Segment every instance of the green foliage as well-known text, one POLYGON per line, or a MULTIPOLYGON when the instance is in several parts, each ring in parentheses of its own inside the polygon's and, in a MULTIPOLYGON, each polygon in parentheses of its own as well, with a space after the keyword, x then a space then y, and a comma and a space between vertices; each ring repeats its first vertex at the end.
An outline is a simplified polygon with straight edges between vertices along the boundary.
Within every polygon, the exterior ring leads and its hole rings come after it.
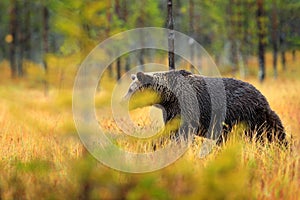
POLYGON ((131 13, 128 17, 128 19, 125 26, 127 28, 150 27, 154 26, 157 27, 162 27, 164 20, 161 15, 161 11, 159 9, 158 5, 158 1, 146 0, 142 1, 135 1, 135 3, 130 3, 129 6, 128 12, 131 13))
POLYGON ((127 199, 160 199, 164 200, 171 199, 169 193, 166 189, 161 187, 159 181, 156 176, 152 175, 147 175, 149 176, 145 176, 145 178, 139 180, 135 186, 127 193, 126 198, 127 199))
POLYGON ((116 18, 116 14, 112 13, 112 20, 109 22, 107 18, 107 13, 112 9, 111 1, 86 1, 84 2, 79 0, 71 1, 67 0, 57 1, 57 5, 53 6, 54 12, 59 14, 53 16, 54 19, 53 22, 56 32, 57 31, 65 36, 64 44, 61 46, 61 50, 64 55, 74 53, 81 51, 85 52, 90 49, 94 45, 95 41, 99 41, 104 39, 108 36, 106 33, 107 26, 110 26, 112 30, 117 31, 120 26, 120 19, 116 18))
POLYGON ((203 199, 250 199, 254 198, 254 191, 249 189, 249 168, 242 166, 240 162, 241 156, 240 152, 242 151, 241 144, 237 143, 231 146, 225 147, 215 160, 211 161, 202 171, 201 180, 199 180, 201 186, 197 192, 193 196, 194 198, 203 199))

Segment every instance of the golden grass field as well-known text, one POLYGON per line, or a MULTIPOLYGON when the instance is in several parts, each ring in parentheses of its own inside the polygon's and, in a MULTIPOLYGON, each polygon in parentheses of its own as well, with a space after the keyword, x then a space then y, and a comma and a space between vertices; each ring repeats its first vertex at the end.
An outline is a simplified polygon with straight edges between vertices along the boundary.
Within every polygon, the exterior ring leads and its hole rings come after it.
MULTIPOLYGON (((72 86, 77 66, 72 65, 75 61, 73 57, 63 59, 49 58, 50 68, 49 74, 46 75, 31 64, 27 62, 27 76, 20 80, 11 80, 7 62, 0 63, 0 152, 1 156, 0 165, 0 199, 299 199, 300 193, 300 158, 299 149, 300 127, 300 61, 293 62, 288 54, 287 71, 283 73, 279 65, 279 76, 276 81, 272 78, 272 67, 267 65, 267 77, 264 83, 260 84, 255 76, 249 76, 245 80, 256 86, 267 98, 272 108, 281 118, 288 134, 293 134, 293 151, 285 151, 275 145, 269 145, 263 146, 250 142, 239 134, 240 130, 236 128, 232 133, 233 137, 222 147, 216 147, 211 154, 201 160, 198 155, 202 140, 197 140, 187 152, 175 163, 159 171, 143 174, 132 174, 120 172, 104 166, 87 153, 80 141, 73 123, 72 110, 72 86), (49 81, 49 91, 45 92, 44 83, 46 77, 49 81)), ((108 112, 109 93, 96 100, 97 113, 108 112)), ((99 118, 99 123, 111 131, 118 132, 117 127, 109 118, 99 118)), ((255 71, 255 58, 250 64, 254 66, 250 69, 255 71)), ((267 54, 267 64, 271 63, 271 56, 267 54)), ((105 88, 113 88, 108 83, 105 88)))

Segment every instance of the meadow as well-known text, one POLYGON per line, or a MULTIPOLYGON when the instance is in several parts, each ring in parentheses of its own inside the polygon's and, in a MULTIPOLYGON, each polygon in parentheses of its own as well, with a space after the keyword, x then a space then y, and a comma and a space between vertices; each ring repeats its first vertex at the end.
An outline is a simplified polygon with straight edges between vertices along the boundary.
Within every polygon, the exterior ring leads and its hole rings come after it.
MULTIPOLYGON (((267 77, 264 83, 259 83, 256 76, 257 70, 255 57, 249 63, 250 67, 249 74, 245 80, 256 86, 267 98, 272 108, 280 117, 286 129, 288 136, 293 135, 292 151, 286 151, 275 144, 267 145, 257 144, 242 136, 241 131, 238 127, 231 132, 232 136, 227 143, 220 147, 215 148, 210 155, 200 159, 198 155, 202 141, 200 137, 179 160, 167 167, 158 171, 142 174, 133 174, 116 171, 101 164, 86 151, 78 136, 74 125, 72 113, 72 87, 77 68, 76 64, 76 57, 62 58, 49 57, 49 71, 47 75, 32 63, 27 63, 27 75, 21 79, 10 79, 10 74, 7 62, 1 62, 0 67, 0 150, 1 157, 0 164, 0 199, 297 199, 300 195, 300 154, 299 149, 300 127, 300 60, 292 61, 290 53, 287 60, 287 70, 283 72, 279 64, 279 75, 276 80, 272 77, 271 54, 267 54, 267 77)), ((97 113, 109 113, 110 94, 107 94, 96 99, 97 113)), ((99 118, 99 123, 111 131, 119 132, 114 122, 108 118, 99 118)), ((109 80, 103 89, 113 89, 113 81, 109 80)), ((140 112, 132 113, 138 116, 140 112)))

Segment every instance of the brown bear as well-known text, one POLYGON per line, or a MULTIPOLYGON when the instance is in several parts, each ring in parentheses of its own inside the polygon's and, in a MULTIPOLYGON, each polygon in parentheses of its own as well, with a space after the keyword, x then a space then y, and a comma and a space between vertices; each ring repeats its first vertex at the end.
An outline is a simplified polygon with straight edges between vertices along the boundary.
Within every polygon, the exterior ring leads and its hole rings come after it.
POLYGON ((181 117, 181 125, 176 133, 176 137, 183 136, 187 138, 189 132, 201 136, 214 139, 221 143, 234 126, 239 123, 243 123, 247 126, 245 133, 251 138, 266 138, 270 142, 275 141, 287 145, 285 132, 281 121, 277 114, 271 109, 265 97, 252 85, 243 81, 231 78, 221 78, 207 77, 193 74, 185 70, 172 70, 174 71, 146 73, 140 72, 131 76, 132 82, 125 97, 128 99, 134 94, 141 93, 147 89, 155 92, 159 98, 150 104, 162 109, 164 122, 166 123, 177 117, 181 117))

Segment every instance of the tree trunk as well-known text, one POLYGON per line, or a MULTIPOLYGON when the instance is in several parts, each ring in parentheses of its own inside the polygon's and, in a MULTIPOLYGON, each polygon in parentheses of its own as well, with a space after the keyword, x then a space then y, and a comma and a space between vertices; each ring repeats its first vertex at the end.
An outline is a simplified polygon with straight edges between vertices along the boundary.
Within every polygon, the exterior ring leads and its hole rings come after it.
POLYGON ((120 4, 119 0, 115 0, 115 12, 120 20, 121 19, 122 19, 121 9, 120 8, 120 4))
POLYGON ((119 57, 118 56, 116 65, 117 69, 117 81, 121 79, 121 58, 119 57))
MULTIPOLYGON (((119 19, 123 19, 123 16, 122 15, 120 2, 119 0, 115 0, 115 12, 117 15, 119 19)), ((118 57, 116 63, 117 81, 121 78, 121 57, 118 57)))
POLYGON ((168 54, 169 66, 169 70, 175 70, 174 55, 174 36, 175 38, 174 31, 174 23, 172 11, 172 0, 168 0, 168 16, 167 23, 169 31, 168 36, 168 54))
POLYGON ((125 66, 125 70, 127 73, 130 69, 130 55, 127 55, 126 60, 125 66))
MULTIPOLYGON (((5 59, 6 57, 6 46, 5 42, 6 40, 1 39, 0 42, 0 61, 1 63, 2 59, 5 59)), ((3 13, 3 9, 1 8, 4 8, 6 3, 2 1, 0 1, 0 12, 2 11, 3 13)), ((0 33, 0 37, 1 37, 5 36, 1 34, 3 34, 1 30, 0 33)), ((0 18, 0 23, 3 23, 2 18, 0 18)), ((1 189, 0 191, 1 193, 1 189)))
POLYGON ((232 69, 232 71, 231 72, 233 77, 235 77, 238 70, 238 66, 237 49, 237 37, 235 29, 236 29, 237 25, 236 20, 235 18, 237 17, 233 6, 236 6, 234 0, 230 0, 229 3, 228 7, 229 27, 229 36, 230 48, 230 52, 229 57, 232 69))
POLYGON ((125 0, 123 0, 123 5, 122 3, 123 11, 123 18, 124 22, 127 22, 128 12, 127 5, 127 1, 125 0))
POLYGON ((273 72, 274 70, 273 74, 274 73, 273 75, 275 79, 276 79, 278 75, 277 68, 277 60, 278 50, 277 43, 273 41, 273 72))
POLYGON ((281 32, 279 40, 280 42, 280 46, 281 58, 281 62, 283 71, 286 71, 286 62, 285 47, 286 49, 285 44, 285 35, 286 34, 282 33, 281 32))
MULTIPOLYGON (((111 29, 110 25, 112 20, 111 7, 112 9, 111 1, 107 1, 108 5, 107 4, 106 18, 108 22, 108 24, 105 30, 106 36, 106 38, 109 38, 110 34, 110 27, 111 29)), ((111 64, 113 63, 109 64, 107 68, 109 73, 108 73, 111 78, 113 77, 113 64, 111 64)), ((110 52, 106 52, 109 53, 110 55, 110 52)))
POLYGON ((17 1, 16 3, 17 29, 17 37, 16 37, 18 41, 17 42, 17 52, 16 56, 17 70, 18 77, 22 77, 24 73, 23 72, 23 62, 24 44, 24 32, 23 17, 23 9, 22 9, 24 1, 17 1))
MULTIPOLYGON (((144 60, 144 56, 145 52, 144 48, 141 48, 139 51, 139 57, 138 59, 139 63, 137 64, 141 65, 139 67, 139 71, 144 71, 144 62, 145 64, 144 60)), ((145 46, 144 45, 144 36, 142 32, 140 32, 140 37, 141 47, 145 46)))
POLYGON ((264 1, 262 0, 257 0, 257 17, 258 43, 258 52, 259 70, 259 78, 260 82, 263 82, 265 78, 265 41, 264 43, 265 35, 264 29, 265 24, 263 22, 264 13, 264 9, 263 4, 264 6, 264 1))
POLYGON ((292 51, 292 58, 293 62, 296 62, 296 50, 294 48, 292 51))
POLYGON ((244 27, 245 19, 243 11, 243 6, 244 2, 241 0, 236 0, 236 5, 237 11, 236 16, 237 14, 236 20, 237 18, 236 26, 236 30, 235 30, 237 34, 236 47, 236 60, 239 71, 242 78, 245 78, 246 74, 246 66, 244 62, 245 54, 245 46, 243 33, 244 27))
POLYGON ((47 63, 45 57, 45 56, 49 51, 49 45, 48 41, 49 35, 49 11, 47 7, 45 5, 43 8, 43 48, 44 58, 43 60, 46 73, 48 69, 47 63))
POLYGON ((139 55, 139 59, 140 71, 144 71, 144 62, 145 64, 144 59, 144 51, 143 47, 140 51, 139 55))
POLYGON ((45 72, 45 78, 44 82, 45 90, 45 95, 49 94, 48 93, 49 85, 47 78, 48 72, 48 64, 46 58, 46 56, 49 51, 49 45, 48 41, 49 33, 49 11, 48 9, 44 4, 43 9, 43 64, 45 72))
MULTIPOLYGON (((142 48, 139 51, 139 56, 138 60, 139 62, 138 64, 140 65, 139 69, 140 71, 144 71, 144 66, 143 66, 145 62, 144 63, 145 49, 143 48, 145 44, 145 40, 144 35, 142 31, 140 31, 139 37, 141 45, 142 48)), ((140 17, 137 21, 137 26, 139 27, 143 27, 145 22, 145 13, 142 9, 140 16, 140 17)))
POLYGON ((277 78, 278 73, 277 72, 277 64, 278 46, 278 24, 277 9, 276 2, 277 1, 273 0, 272 17, 272 37, 273 55, 273 62, 274 78, 277 78))
POLYGON ((25 31, 24 44, 24 50, 25 48, 24 56, 25 58, 30 60, 31 58, 31 26, 30 11, 31 3, 30 5, 30 0, 25 0, 25 28, 24 33, 25 31))
MULTIPOLYGON (((190 38, 191 36, 194 40, 193 36, 194 38, 194 2, 193 0, 189 0, 189 26, 190 38)), ((190 62, 191 60, 190 67, 191 72, 193 69, 193 65, 192 63, 194 59, 194 42, 192 39, 190 42, 190 62)), ((198 22, 199 24, 199 21, 198 22)))
POLYGON ((16 0, 12 0, 10 4, 11 8, 10 9, 10 25, 9 30, 10 28, 10 34, 12 38, 12 40, 10 44, 10 62, 11 74, 12 78, 16 78, 17 74, 16 54, 17 42, 17 21, 16 17, 17 13, 16 4, 17 3, 16 0))
MULTIPOLYGON (((123 8, 122 10, 123 16, 122 16, 125 23, 127 22, 128 12, 127 6, 127 2, 128 1, 124 0, 122 2, 122 8, 123 8)), ((129 52, 126 56, 125 65, 125 72, 126 72, 130 71, 130 54, 129 52)))

